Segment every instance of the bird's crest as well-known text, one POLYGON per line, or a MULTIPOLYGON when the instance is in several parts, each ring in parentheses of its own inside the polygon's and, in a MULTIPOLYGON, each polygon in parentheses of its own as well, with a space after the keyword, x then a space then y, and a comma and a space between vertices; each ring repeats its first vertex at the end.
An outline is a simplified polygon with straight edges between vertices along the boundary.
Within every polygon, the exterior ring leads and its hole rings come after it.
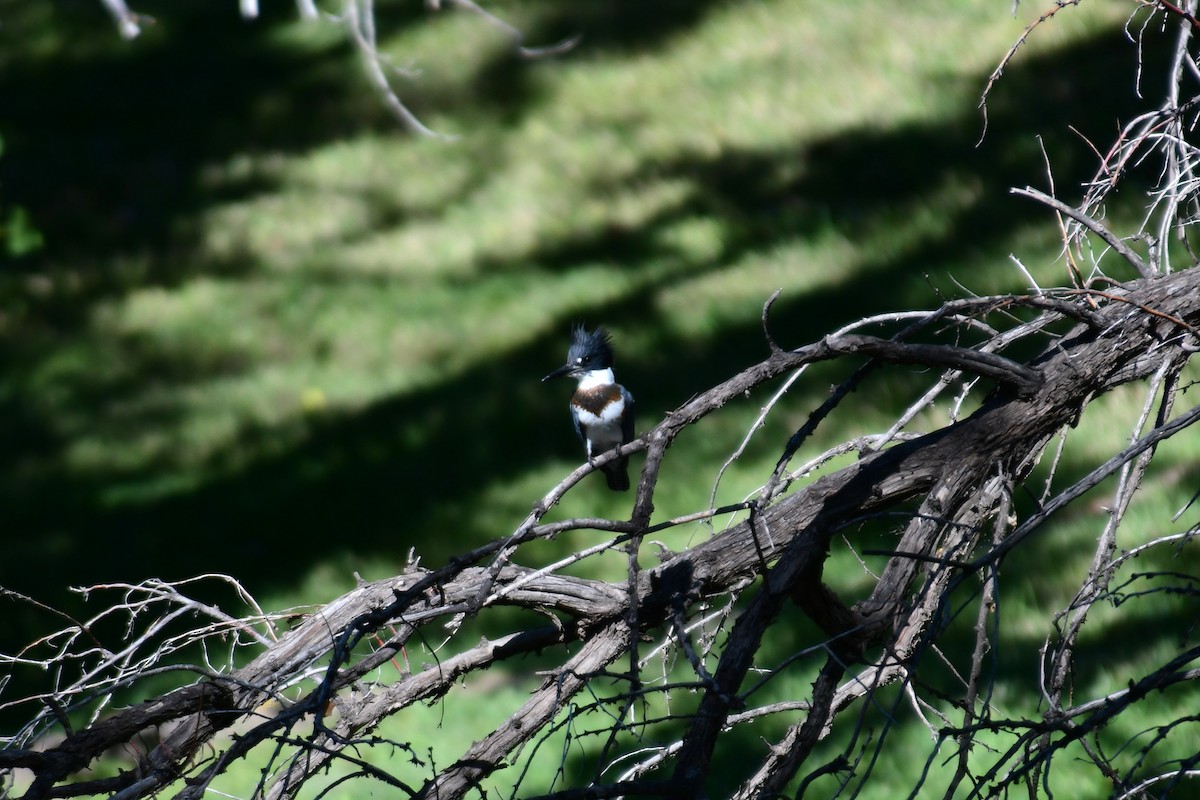
POLYGON ((581 325, 577 325, 572 331, 571 344, 568 351, 567 361, 571 364, 577 363, 586 356, 590 355, 598 363, 608 366, 612 364, 613 354, 610 334, 603 326, 599 326, 593 331, 589 332, 581 325))

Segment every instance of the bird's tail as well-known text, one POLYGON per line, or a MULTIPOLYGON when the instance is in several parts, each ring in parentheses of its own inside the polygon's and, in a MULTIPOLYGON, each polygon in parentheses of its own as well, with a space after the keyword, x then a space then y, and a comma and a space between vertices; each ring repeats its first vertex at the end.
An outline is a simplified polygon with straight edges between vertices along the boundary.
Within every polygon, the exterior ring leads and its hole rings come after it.
POLYGON ((628 462, 628 458, 621 458, 607 464, 601 468, 605 475, 607 483, 609 489, 615 491, 627 491, 630 487, 630 483, 627 466, 628 462))

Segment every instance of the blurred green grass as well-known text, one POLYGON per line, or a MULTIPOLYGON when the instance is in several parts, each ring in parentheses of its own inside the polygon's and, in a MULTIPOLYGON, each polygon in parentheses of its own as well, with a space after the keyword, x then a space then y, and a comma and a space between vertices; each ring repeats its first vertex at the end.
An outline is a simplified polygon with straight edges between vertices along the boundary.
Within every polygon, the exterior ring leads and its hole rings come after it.
MULTIPOLYGON (((527 63, 509 56, 497 32, 465 15, 424 15, 416 4, 378 3, 385 51, 424 70, 399 91, 428 125, 460 137, 452 145, 404 136, 362 80, 354 55, 331 28, 296 23, 286 3, 251 25, 200 1, 138 3, 157 22, 135 43, 120 41, 95 1, 0 6, 0 129, 8 148, 0 166, 4 199, 28 209, 47 246, 0 271, 0 439, 0 501, 8 534, 0 584, 61 605, 68 585, 231 572, 270 608, 325 601, 352 586, 354 570, 371 579, 396 572, 412 548, 430 565, 510 529, 580 456, 565 413, 566 387, 538 383, 562 358, 571 322, 606 323, 617 333, 617 376, 636 393, 642 430, 679 403, 766 354, 758 323, 763 299, 783 287, 771 318, 778 340, 797 344, 871 312, 937 305, 941 297, 1015 289, 1025 283, 1006 257, 1016 252, 1044 286, 1067 283, 1051 217, 1005 192, 1011 184, 1045 184, 1041 135, 1061 191, 1089 175, 1093 154, 1067 125, 1101 143, 1137 107, 1121 6, 1063 15, 1022 51, 992 95, 984 142, 978 92, 1023 23, 992 2, 884 4, 619 2, 562 4, 533 0, 488 5, 541 43, 580 33, 582 44, 565 58, 527 63)), ((718 467, 749 429, 767 393, 730 406, 679 439, 658 490, 661 519, 705 505, 718 467)), ((796 386, 723 481, 719 501, 744 497, 769 473, 783 441, 848 368, 825 364, 796 386)), ((819 433, 813 447, 886 426, 929 377, 894 369, 819 433)), ((1072 510, 1054 538, 1011 560, 1014 571, 1056 565, 1042 586, 1069 586, 1089 557, 1098 517, 1072 510)), ((1150 532, 1187 497, 1196 477, 1194 441, 1171 444, 1145 523, 1150 532)), ((1096 462, 1137 399, 1118 396, 1065 454, 1062 475, 1080 475, 1096 462)), ((623 515, 630 501, 588 480, 553 513, 623 515)), ((49 623, 26 609, 15 609, 6 647, 49 623)), ((573 535, 527 549, 524 558, 554 560, 579 545, 573 535)), ((829 579, 862 589, 858 563, 844 553, 829 579)), ((1028 600, 1029 620, 1068 599, 1051 588, 1028 600)), ((579 566, 584 574, 623 575, 618 557, 579 566)), ((708 533, 700 526, 660 537, 673 549, 708 533)), ((1178 628, 1174 617, 1155 627, 1166 642, 1178 628)), ((733 746, 758 753, 759 740, 746 734, 733 746)), ((1024 648, 1047 633, 1021 630, 1024 648)))

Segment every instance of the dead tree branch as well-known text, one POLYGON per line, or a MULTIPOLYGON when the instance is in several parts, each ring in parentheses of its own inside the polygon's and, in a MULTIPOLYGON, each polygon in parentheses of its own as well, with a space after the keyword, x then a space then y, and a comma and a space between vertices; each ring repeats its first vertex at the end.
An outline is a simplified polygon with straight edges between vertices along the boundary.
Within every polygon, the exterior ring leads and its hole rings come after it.
MULTIPOLYGON (((906 342, 847 334, 780 351, 678 408, 625 450, 657 449, 658 457, 647 460, 631 519, 541 524, 543 513, 592 466, 584 465, 546 496, 519 530, 437 571, 418 571, 363 586, 309 615, 302 624, 273 641, 258 634, 245 643, 262 651, 250 664, 230 672, 204 667, 202 683, 95 721, 46 751, 10 748, 0 764, 30 768, 39 776, 24 797, 73 796, 68 778, 98 754, 152 725, 175 721, 173 729, 114 790, 145 797, 188 775, 181 797, 197 798, 230 764, 264 746, 293 752, 264 790, 270 797, 292 797, 319 771, 404 708, 442 696, 463 676, 520 655, 575 642, 578 647, 509 720, 410 792, 415 797, 461 797, 511 760, 581 692, 628 652, 634 638, 657 636, 677 642, 689 619, 756 578, 762 578, 719 651, 710 642, 684 659, 704 694, 681 742, 665 759, 676 767, 663 783, 638 785, 660 797, 700 791, 711 771, 717 738, 750 699, 741 691, 768 631, 792 602, 824 630, 826 659, 803 722, 794 727, 737 796, 749 798, 783 790, 844 710, 891 683, 911 681, 910 666, 936 635, 939 612, 952 585, 994 568, 999 559, 1091 484, 1093 475, 1067 489, 995 543, 980 537, 1016 484, 1026 480, 1045 444, 1074 421, 1091 399, 1126 383, 1175 373, 1189 356, 1179 324, 1200 325, 1200 269, 1131 283, 1103 303, 1026 364, 976 348, 906 342), (649 530, 653 492, 672 438, 736 396, 814 361, 862 356, 888 362, 970 371, 997 381, 989 400, 964 420, 881 448, 799 490, 773 496, 741 523, 636 575, 635 586, 612 585, 513 564, 522 543, 578 526, 618 531, 615 543, 649 530), (430 625, 483 615, 499 604, 539 609, 554 621, 444 656, 437 667, 384 684, 364 681, 430 625), (917 503, 870 595, 848 602, 821 582, 833 535, 858 519, 917 503), (310 686, 270 719, 255 710, 290 687, 310 686), (237 723, 241 732, 211 759, 196 761, 202 748, 213 748, 219 732, 237 723), (378 633, 383 645, 362 656, 357 645, 378 633), (330 701, 339 703, 337 719, 324 721, 330 701), (317 721, 311 734, 299 734, 302 719, 317 721), (863 660, 867 652, 882 645, 881 657, 863 660), (711 674, 703 664, 709 656, 718 659, 711 674)), ((1200 417, 1200 407, 1172 419, 1164 406, 1155 429, 1103 466, 1109 472, 1144 464, 1138 458, 1200 417)), ((151 662, 107 658, 89 674, 93 690, 112 691, 151 662)), ((1013 295, 974 301, 976 312, 1028 306, 1042 315, 1073 318, 1013 295)), ((154 596, 175 609, 197 607, 173 587, 154 596)), ((1064 292, 1056 302, 1086 304, 1090 296, 1064 292)), ((55 723, 49 712, 39 715, 39 734, 55 723)), ((612 797, 624 790, 620 782, 596 791, 612 797)), ((213 627, 192 635, 190 642, 215 636, 213 627)), ((77 700, 69 693, 58 695, 68 708, 77 700)), ((946 318, 941 308, 927 318, 946 318)))
MULTIPOLYGON (((264 613, 234 580, 208 576, 237 597, 238 614, 195 599, 191 583, 114 584, 89 590, 102 609, 86 618, 55 615, 59 628, 0 660, 10 670, 40 670, 49 676, 44 691, 0 698, 0 711, 23 713, 25 724, 0 741, 0 792, 33 800, 107 793, 124 800, 161 794, 197 800, 241 759, 255 760, 255 799, 321 795, 343 778, 323 777, 337 765, 410 798, 486 796, 501 774, 514 797, 705 797, 731 768, 737 798, 772 798, 838 782, 826 795, 855 794, 868 780, 889 735, 910 714, 930 742, 925 769, 910 796, 926 796, 936 777, 947 796, 1000 796, 1017 787, 1037 795, 1056 763, 1088 764, 1114 797, 1170 790, 1200 773, 1193 708, 1200 650, 1194 643, 1200 582, 1193 564, 1198 526, 1179 530, 1151 508, 1150 534, 1130 521, 1147 485, 1195 477, 1156 469, 1161 452, 1200 420, 1200 404, 1185 402, 1200 328, 1200 273, 1187 234, 1200 218, 1200 150, 1188 141, 1200 102, 1193 38, 1197 4, 1140 3, 1138 13, 1172 26, 1171 69, 1161 103, 1122 126, 1076 206, 1031 188, 1014 190, 1056 212, 1075 288, 954 300, 935 309, 869 318, 880 336, 860 334, 867 319, 796 348, 779 345, 761 315, 768 356, 680 405, 633 441, 576 468, 542 496, 516 528, 432 570, 412 565, 398 576, 360 585, 327 605, 299 611, 264 613), (742 500, 661 519, 654 508, 660 481, 675 464, 677 437, 746 393, 772 392, 756 422, 726 464, 738 457, 810 365, 830 361, 846 378, 790 426, 774 469, 742 500), (1031 584, 1047 570, 1036 562, 1017 575, 1009 566, 1039 545, 1052 554, 1055 526, 1112 479, 1113 490, 1078 570, 1067 565, 1033 645, 1035 707, 1007 709, 995 672, 1008 637, 1003 621, 1012 586, 1031 584), (416 753, 421 733, 386 725, 460 690, 462 679, 537 654, 540 684, 473 742, 420 762, 419 777, 403 776, 387 755, 416 753), (1091 679, 1084 653, 1089 641, 1105 640, 1104 614, 1149 603, 1152 619, 1175 613, 1172 645, 1138 656, 1115 684, 1091 679), (628 516, 546 520, 546 514, 586 476, 611 459, 641 452, 646 456, 628 516), (854 415, 876 380, 896 365, 934 373, 903 412, 880 431, 864 431, 858 414, 848 441, 823 441, 794 466, 835 415, 854 415), (1120 236, 1106 224, 1105 204, 1128 171, 1151 162, 1160 169, 1141 226, 1120 236), (1075 427, 1114 394, 1139 392, 1121 441, 1099 456, 1077 445, 1075 427), (655 532, 718 515, 730 518, 727 528, 645 566, 645 546, 655 532), (538 563, 530 544, 578 529, 604 535, 554 564, 538 563), (98 757, 142 738, 149 740, 128 771, 97 777, 85 771, 98 757), (582 578, 572 568, 615 551, 626 561, 624 582, 582 578), (754 730, 770 744, 752 757, 723 750, 729 730, 775 722, 754 730), (546 744, 558 745, 557 783, 542 785, 526 775, 546 744), (1112 249, 1139 277, 1118 281, 1101 272, 1101 256, 1112 249), (189 675, 190 684, 156 695, 146 682, 171 671, 189 675), (935 400, 954 382, 964 383, 944 418, 933 414, 935 400), (1147 732, 1114 743, 1104 737, 1131 718, 1147 732), (844 561, 863 573, 854 584, 834 579, 844 561), (432 659, 423 669, 406 666, 409 648, 432 659), (803 687, 785 698, 770 695, 779 684, 803 687), (1150 704, 1166 692, 1180 707, 1150 704), (489 636, 464 633, 486 622, 489 636)), ((343 17, 379 89, 398 104, 378 48, 370 0, 347 0, 343 17)), ((1061 0, 1028 29, 1000 65, 1007 64, 1030 33, 1076 2, 1061 0)), ((524 47, 520 37, 477 5, 455 1, 524 47)))
MULTIPOLYGON (((451 141, 457 137, 440 133, 423 123, 401 98, 393 83, 395 76, 413 80, 419 73, 395 65, 380 48, 377 37, 374 0, 341 0, 337 13, 321 14, 314 0, 295 0, 297 14, 303 21, 315 23, 329 22, 341 26, 361 57, 366 77, 392 115, 407 129, 422 136, 451 141)), ((446 4, 470 13, 502 33, 510 40, 513 51, 523 58, 536 59, 561 55, 573 49, 580 39, 577 35, 543 47, 530 47, 525 44, 525 35, 520 29, 471 0, 444 0, 446 4)), ((130 9, 125 0, 100 0, 115 23, 121 36, 131 40, 141 35, 144 26, 153 23, 153 19, 130 9)), ((259 16, 259 0, 238 0, 239 12, 244 19, 253 20, 259 16)), ((432 11, 441 10, 443 0, 430 0, 427 4, 432 11)))

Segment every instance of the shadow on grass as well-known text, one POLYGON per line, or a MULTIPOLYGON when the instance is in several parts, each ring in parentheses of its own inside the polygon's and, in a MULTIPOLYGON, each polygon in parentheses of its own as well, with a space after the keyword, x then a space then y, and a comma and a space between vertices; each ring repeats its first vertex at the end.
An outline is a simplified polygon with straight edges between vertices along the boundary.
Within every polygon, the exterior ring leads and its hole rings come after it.
MULTIPOLYGON (((202 167, 241 152, 298 152, 334 138, 358 134, 383 120, 372 95, 344 77, 355 67, 348 47, 333 42, 314 53, 280 44, 278 11, 253 25, 202 2, 151 2, 139 4, 142 12, 156 20, 133 42, 120 41, 100 3, 76 2, 12 13, 5 18, 4 38, 10 51, 0 84, 5 100, 3 123, 12 156, 2 162, 5 191, 25 202, 48 233, 52 254, 65 253, 98 261, 128 250, 190 246, 189 218, 215 199, 203 185, 202 167), (21 40, 51 35, 63 43, 48 54, 19 50, 21 40)), ((141 276, 139 283, 178 281, 181 275, 141 276)), ((271 187, 251 182, 234 190, 248 195, 271 187)))
MULTIPOLYGON (((103 499, 115 476, 59 472, 29 476, 20 466, 24 455, 62 446, 38 396, 20 387, 0 398, 0 428, 10 448, 0 480, 7 529, 20 532, 0 567, 0 583, 59 604, 63 586, 152 575, 172 579, 215 570, 239 575, 255 594, 285 589, 325 560, 350 553, 393 557, 398 565, 412 546, 432 565, 510 528, 514 520, 492 520, 480 531, 477 504, 488 488, 556 458, 579 458, 565 414, 565 387, 542 387, 538 378, 561 361, 571 317, 553 323, 559 336, 508 351, 436 386, 377 403, 359 413, 301 419, 300 444, 281 446, 279 430, 249 426, 240 431, 238 452, 214 455, 210 477, 161 500, 113 505, 103 499)), ((653 326, 657 291, 832 227, 847 237, 857 237, 941 203, 936 191, 951 181, 978 182, 973 201, 945 208, 945 234, 902 244, 871 263, 846 265, 852 277, 814 295, 784 294, 772 312, 777 340, 802 343, 861 315, 937 302, 924 274, 958 269, 1029 228, 1052 224, 1044 210, 1005 195, 1007 185, 1038 181, 1044 170, 1034 132, 1059 136, 1048 143, 1060 188, 1078 183, 1092 168, 1090 152, 1065 136, 1068 123, 1099 138, 1135 109, 1133 92, 1112 91, 1130 72, 1112 52, 1130 53, 1115 32, 1011 67, 991 100, 990 137, 976 149, 981 117, 969 101, 960 117, 891 129, 850 129, 791 149, 726 151, 718 155, 682 153, 597 182, 598 192, 658 179, 684 180, 689 188, 680 202, 635 229, 617 225, 548 242, 528 261, 487 265, 495 269, 569 272, 598 260, 626 265, 635 278, 625 295, 588 307, 583 317, 629 329, 653 326), (699 266, 660 244, 657 227, 696 217, 716 219, 728 233, 718 254, 699 266), (648 259, 668 265, 649 277, 636 277, 648 259)), ((19 77, 6 70, 0 84, 12 154, 2 161, 4 186, 49 230, 55 258, 77 257, 102 272, 134 241, 167 256, 195 245, 188 219, 219 199, 201 180, 204 166, 242 151, 299 151, 390 123, 369 91, 346 81, 357 69, 346 46, 333 44, 314 55, 280 45, 269 26, 214 16, 204 3, 151 7, 161 12, 164 34, 123 51, 106 44, 94 58, 29 60, 19 77)), ((637 394, 645 429, 662 413, 766 354, 757 323, 743 323, 694 340, 654 329, 651 352, 619 353, 619 375, 637 394)), ((628 2, 602 17, 574 6, 539 23, 547 40, 586 28, 589 41, 613 53, 644 51, 701 18, 704 4, 670 4, 653 14, 628 2)), ((45 343, 3 345, 5 358, 27 366, 53 350, 54 337, 75 335, 93 304, 107 293, 151 285, 174 286, 189 277, 166 256, 132 277, 118 271, 86 283, 91 289, 38 308, 48 322, 45 343)), ((124 382, 184 382, 240 369, 238 363, 165 363, 148 349, 125 376, 97 375, 77 387, 81 407, 100 402, 124 382)), ((64 23, 64 36, 111 35, 100 16, 64 23)), ((538 94, 520 86, 499 104, 510 123, 538 94)), ((946 89, 970 98, 985 76, 948 76, 946 89)), ((797 389, 792 401, 807 409, 824 395, 825 383, 797 389)), ((206 264, 190 259, 191 269, 251 270, 252 264, 206 264)), ((234 192, 270 192, 269 183, 249 180, 234 192)), ((129 482, 154 479, 153 467, 119 476, 129 482)))
MULTIPOLYGON (((334 32, 298 47, 291 4, 270 5, 253 24, 206 0, 141 0, 135 9, 154 20, 134 43, 121 41, 98 1, 6 7, 0 33, 0 131, 7 145, 0 166, 1 199, 23 205, 46 236, 46 250, 0 269, 0 361, 6 365, 0 380, 0 494, 5 542, 0 585, 76 612, 79 606, 66 587, 154 576, 173 578, 214 570, 244 574, 255 593, 285 587, 318 564, 348 550, 402 554, 429 529, 429 516, 486 480, 487 466, 508 459, 505 475, 530 464, 528 415, 516 426, 499 424, 491 401, 506 375, 542 374, 561 357, 562 344, 510 354, 470 380, 454 380, 432 391, 380 404, 359 416, 300 419, 304 443, 293 449, 278 429, 244 428, 236 453, 217 453, 209 466, 225 478, 181 475, 167 453, 133 470, 83 472, 57 457, 70 445, 61 417, 87 419, 143 386, 192 386, 247 370, 236 354, 184 354, 135 335, 97 345, 120 353, 113 363, 82 363, 63 346, 92 335, 88 321, 105 300, 156 286, 169 290, 203 275, 236 279, 258 270, 250 258, 206 259, 198 255, 199 217, 212 206, 271 193, 278 183, 259 171, 215 187, 204 172, 242 155, 297 154, 368 133, 404 135, 362 77, 356 53, 334 32), (122 483, 177 481, 169 499, 155 502, 113 501, 122 483), (43 374, 59 375, 50 388, 43 374)), ((414 109, 503 126, 536 107, 539 94, 522 63, 503 53, 480 59, 455 90, 431 94, 410 86, 414 109)), ((641 24, 622 34, 615 18, 596 42, 626 36, 644 49, 695 23, 710 3, 638 11, 641 24)), ((60 621, 23 603, 6 602, 0 649, 10 653, 60 621)), ((458 197, 450 191, 439 208, 396 208, 394 198, 374 203, 372 223, 379 229, 442 213, 458 197)), ((377 8, 393 31, 417 24, 428 15, 419 3, 379 2, 377 8)), ((537 27, 568 29, 591 19, 548 2, 540 4, 537 27)), ((130 434, 177 422, 178 412, 168 409, 129 416, 130 434)), ((439 560, 470 543, 439 535, 434 555, 439 560)), ((480 171, 495 168, 494 152, 475 159, 480 171)))
MULTIPOLYGON (((655 289, 704 270, 717 271, 747 254, 814 233, 814 227, 830 222, 848 235, 921 205, 942 181, 971 175, 987 188, 975 203, 953 210, 945 238, 922 241, 879 263, 847 266, 858 277, 813 297, 784 295, 774 308, 775 333, 782 341, 803 341, 866 313, 928 303, 932 296, 923 273, 995 247, 1023 227, 1046 221, 1043 211, 1002 195, 1011 177, 1040 175, 1041 159, 1027 129, 1105 128, 1131 108, 1105 87, 1124 74, 1111 57, 1109 37, 1011 69, 992 103, 991 136, 981 151, 973 148, 980 118, 972 108, 957 120, 891 131, 851 130, 794 151, 736 151, 705 158, 686 154, 618 179, 630 182, 666 177, 687 180, 692 189, 681 203, 636 230, 612 229, 548 244, 536 255, 534 268, 565 271, 600 257, 635 265, 649 258, 669 258, 653 237, 657 226, 695 216, 718 218, 731 234, 710 264, 668 270, 657 280, 638 283, 635 292, 587 311, 587 318, 635 328, 654 318, 655 289), (1033 83, 1050 71, 1077 95, 1045 97, 1033 83), (799 165, 799 178, 778 180, 799 165), (1089 120, 1065 116, 1078 108, 1089 120)), ((544 420, 561 418, 562 394, 535 381, 561 359, 562 340, 523 347, 433 389, 378 404, 353 417, 309 421, 310 433, 298 448, 258 462, 229 478, 145 508, 104 511, 86 501, 105 480, 47 480, 43 496, 24 497, 10 507, 26 531, 120 530, 129 547, 101 561, 138 575, 137 558, 152 572, 177 576, 181 569, 235 568, 240 560, 223 551, 226 544, 277 555, 282 573, 291 574, 343 538, 339 531, 354 531, 353 547, 366 551, 407 549, 406 531, 420 531, 427 516, 484 483, 497 463, 511 475, 547 456, 524 445, 540 435, 544 420), (205 542, 211 558, 172 553, 179 538, 205 542), (317 550, 287 547, 292 542, 310 542, 317 550)), ((627 357, 618 366, 646 411, 669 408, 751 362, 764 351, 759 330, 750 324, 697 343, 659 334, 644 364, 627 357)), ((198 168, 220 150, 244 140, 227 129, 275 86, 261 77, 196 107, 216 106, 213 135, 184 136, 185 128, 202 124, 197 117, 140 133, 112 163, 121 174, 140 146, 160 140, 163 163, 179 152, 181 174, 198 168)), ((249 60, 235 74, 336 73, 283 60, 269 69, 253 61, 272 51, 260 27, 237 23, 222 31, 249 60)), ((344 128, 263 123, 242 132, 265 148, 304 147, 322 138, 348 134, 344 128)), ((170 240, 175 220, 195 212, 207 198, 199 190, 173 207, 147 195, 132 205, 160 210, 145 238, 170 240)), ((316 117, 342 118, 333 86, 303 83, 288 90, 295 107, 275 114, 284 124, 301 115, 300 97, 330 95, 331 111, 316 117)), ((127 380, 213 373, 212 364, 160 364, 148 357, 127 380)), ((15 403, 8 410, 30 445, 45 444, 35 404, 15 403)), ((63 223, 99 254, 108 238, 87 212, 63 223)), ((1065 148, 1054 160, 1063 185, 1082 176, 1089 165, 1078 149, 1065 148)), ((246 452, 269 450, 274 431, 247 429, 241 441, 246 452)), ((60 64, 63 73, 28 79, 26 104, 40 85, 83 80, 60 64)), ((156 71, 149 54, 133 68, 118 60, 127 76, 156 71)), ((122 118, 96 136, 117 141, 129 120, 122 118)), ((81 554, 78 581, 95 568, 97 553, 81 554)), ((107 549, 108 536, 72 536, 86 553, 90 540, 107 549)), ((431 556, 445 556, 466 545, 442 540, 431 556)), ((112 176, 102 171, 84 174, 92 191, 112 176)), ((574 456, 569 433, 553 454, 574 456)), ((114 384, 97 375, 95 399, 114 384)), ((141 91, 167 92, 169 81, 141 91)), ((39 536, 34 536, 27 557, 35 558, 39 536)), ((345 67, 343 54, 329 57, 345 67)), ((184 62, 197 52, 175 55, 184 62)))

